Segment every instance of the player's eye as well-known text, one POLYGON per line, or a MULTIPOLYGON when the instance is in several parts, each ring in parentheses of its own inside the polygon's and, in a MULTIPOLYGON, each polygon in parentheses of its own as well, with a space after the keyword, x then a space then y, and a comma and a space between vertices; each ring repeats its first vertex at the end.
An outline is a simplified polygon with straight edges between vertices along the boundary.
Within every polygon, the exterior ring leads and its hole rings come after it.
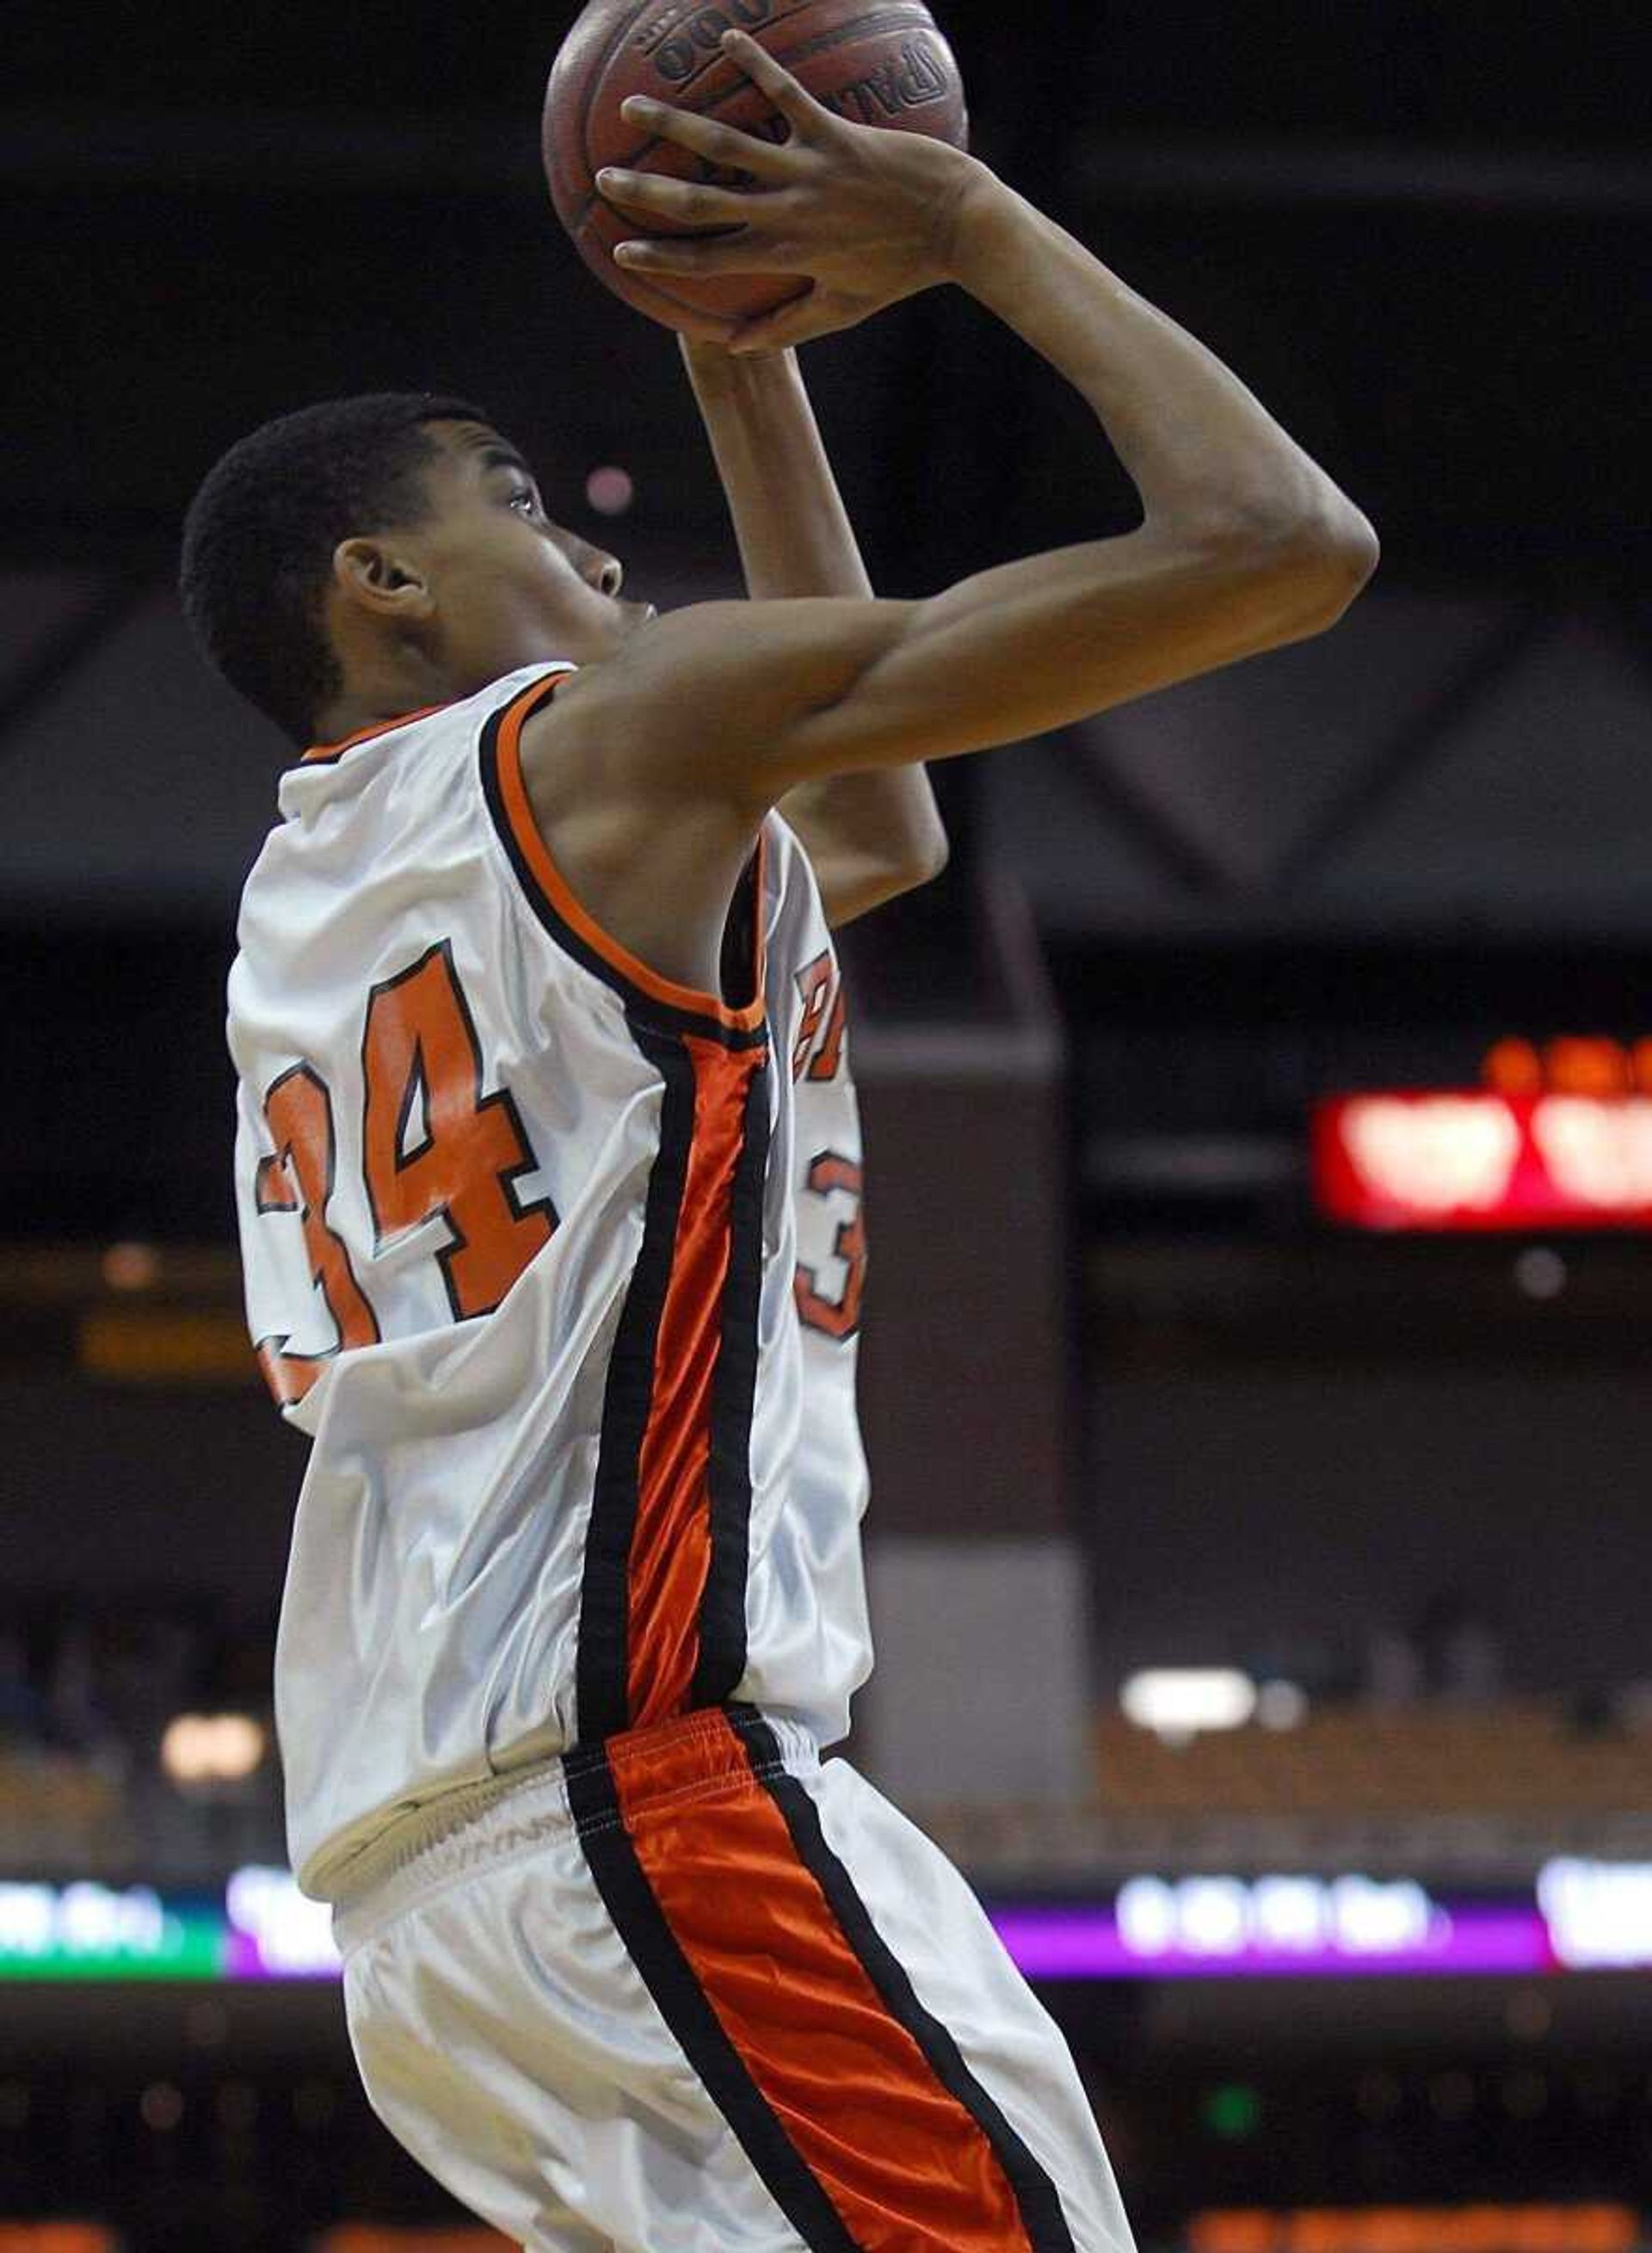
POLYGON ((531 487, 516 487, 507 496, 507 506, 530 516, 538 513, 538 502, 536 494, 531 487))

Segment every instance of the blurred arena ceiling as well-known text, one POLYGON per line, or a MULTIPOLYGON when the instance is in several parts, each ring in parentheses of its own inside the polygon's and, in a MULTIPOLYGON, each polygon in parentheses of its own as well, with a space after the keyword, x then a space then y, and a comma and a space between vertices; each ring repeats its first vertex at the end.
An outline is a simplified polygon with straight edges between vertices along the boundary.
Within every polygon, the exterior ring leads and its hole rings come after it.
MULTIPOLYGON (((1643 123, 1647 27, 1559 9, 1404 4, 1248 12, 944 1, 938 10, 966 73, 977 149, 1221 355, 1370 514, 1384 541, 1379 579, 1336 632, 1112 713, 1036 755, 998 760, 982 792, 983 829, 1024 865, 1047 920, 1126 931, 1585 928, 1644 936, 1652 904, 1638 865, 1652 681, 1652 448, 1645 431, 1652 181, 1643 123)), ((29 0, 10 13, 0 132, 14 306, 29 345, 7 365, 9 446, 0 459, 0 761, 14 813, 0 852, 0 917, 222 917, 271 813, 276 740, 199 670, 170 594, 181 511, 216 452, 270 413, 352 389, 427 384, 477 397, 539 463, 553 512, 624 556, 634 587, 666 603, 733 588, 735 562, 719 491, 671 341, 592 284, 555 226, 537 170, 543 74, 574 8, 220 10, 196 0, 127 17, 29 0), (636 506, 611 522, 586 506, 588 472, 613 461, 633 478, 636 506)), ((956 292, 935 292, 807 355, 810 381, 879 587, 914 594, 1029 548, 1128 529, 1139 513, 1131 485, 1077 397, 956 292)))

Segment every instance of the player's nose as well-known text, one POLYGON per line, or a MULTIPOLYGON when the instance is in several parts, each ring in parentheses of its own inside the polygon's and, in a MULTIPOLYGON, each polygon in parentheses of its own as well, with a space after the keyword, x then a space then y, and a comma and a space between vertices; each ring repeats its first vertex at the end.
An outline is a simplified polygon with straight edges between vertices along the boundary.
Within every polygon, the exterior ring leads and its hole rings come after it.
POLYGON ((624 568, 619 560, 581 540, 575 542, 575 562, 585 582, 607 596, 617 597, 624 583, 624 568))

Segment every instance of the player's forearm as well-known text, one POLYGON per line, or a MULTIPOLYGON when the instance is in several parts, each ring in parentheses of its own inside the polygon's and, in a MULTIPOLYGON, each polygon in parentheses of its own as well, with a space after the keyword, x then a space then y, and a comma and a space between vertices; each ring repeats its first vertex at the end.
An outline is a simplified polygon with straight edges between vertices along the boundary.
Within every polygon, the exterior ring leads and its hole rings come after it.
MULTIPOLYGON (((720 348, 686 342, 682 350, 735 525, 749 596, 762 600, 813 596, 869 597, 873 590, 815 419, 794 352, 737 359, 720 348)), ((948 856, 944 828, 924 769, 918 765, 836 777, 803 785, 787 794, 777 809, 798 834, 810 856, 831 923, 840 924, 937 874, 948 856)))
POLYGON ((1089 401, 1140 493, 1148 523, 1302 527, 1333 541, 1375 547, 1375 534, 1360 511, 1212 352, 1121 281, 1077 241, 985 170, 977 172, 959 204, 949 264, 953 278, 1050 362, 1089 401))
POLYGON ((749 596, 755 600, 813 596, 868 596, 873 591, 810 404, 794 352, 742 359, 714 346, 685 344, 684 355, 733 520, 749 596))

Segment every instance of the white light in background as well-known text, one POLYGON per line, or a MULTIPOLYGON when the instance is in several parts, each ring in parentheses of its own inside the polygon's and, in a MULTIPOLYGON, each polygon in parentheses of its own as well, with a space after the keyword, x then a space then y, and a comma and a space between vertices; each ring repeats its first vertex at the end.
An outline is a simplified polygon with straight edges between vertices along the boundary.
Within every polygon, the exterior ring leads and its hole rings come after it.
POLYGON ((1325 1943, 1330 1926, 1330 1905, 1327 1886, 1311 1878, 1279 1875, 1259 1878, 1251 1888, 1256 1936, 1264 1945, 1283 1950, 1313 1951, 1325 1943))
POLYGON ((1230 1957, 1242 1952, 1250 1939, 1250 1888, 1239 1878, 1199 1876, 1182 1880, 1177 1889, 1180 1910, 1178 1939, 1182 1946, 1194 1953, 1230 1957))
POLYGON ((1176 1895, 1168 1883, 1154 1877, 1139 1877, 1126 1881, 1119 1892, 1115 1911, 1119 1929, 1125 1945, 1133 1953, 1147 1956, 1162 1954, 1177 1943, 1179 1918, 1176 1895))
POLYGON ((1537 1879, 1538 1900, 1556 1957, 1571 1969, 1652 1967, 1652 1863, 1613 1864, 1575 1858, 1558 1858, 1542 1866, 1537 1879))
POLYGON ((631 506, 635 495, 633 481, 624 468, 610 464, 597 467, 589 474, 585 490, 588 505, 597 513, 612 517, 625 513, 631 506))
POLYGON ((186 1785, 242 1781, 252 1775, 264 1760, 268 1737, 262 1726, 250 1715, 229 1713, 213 1715, 185 1713, 175 1717, 164 1732, 160 1749, 161 1768, 176 1782, 186 1785))
POLYGON ((1607 1103, 1587 1096, 1551 1095, 1538 1103, 1532 1115, 1532 1133, 1556 1186, 1575 1202, 1609 1210, 1640 1207, 1652 1202, 1652 1101, 1637 1099, 1607 1103))
POLYGON ((169 1943, 169 1921, 160 1897, 150 1887, 135 1886, 117 1891, 87 1880, 59 1888, 45 1883, 0 1883, 0 1957, 38 1959, 57 1955, 87 1957, 124 1952, 137 1956, 159 1956, 169 1943))
POLYGON ((1336 1879, 1331 1889, 1333 1922, 1337 1945, 1348 1953, 1384 1955, 1427 1943, 1439 1912, 1424 1888, 1411 1880, 1375 1881, 1356 1874, 1336 1879))
POLYGON ((261 1962, 268 1971, 292 1975, 308 1975, 338 1969, 340 1958, 333 1939, 331 1906, 302 1894, 291 1873, 279 1867, 253 1865, 234 1871, 227 1880, 226 1909, 232 1927, 256 1942, 261 1962))
POLYGON ((1298 1685, 1277 1678, 1262 1683, 1257 1691, 1255 1718, 1263 1727, 1274 1731, 1284 1731, 1300 1726, 1308 1712, 1308 1698, 1298 1685))
POLYGON ((1156 1668, 1139 1671, 1126 1678, 1119 1693, 1120 1708, 1135 1726, 1152 1731, 1168 1742, 1184 1742, 1201 1731, 1232 1729, 1245 1725, 1257 1711, 1257 1687, 1250 1677, 1239 1670, 1222 1668, 1156 1668))
POLYGON ((0 1956, 44 1957, 53 1946, 57 1894, 52 1887, 44 1883, 0 1883, 0 1956))
POLYGON ((1147 1958, 1177 1953, 1232 1960, 1255 1949, 1303 1957, 1326 1948, 1352 1957, 1380 1959, 1439 1941, 1449 1934, 1449 1918, 1422 1887, 1409 1880, 1379 1881, 1352 1874, 1331 1880, 1289 1874, 1272 1874, 1251 1880, 1214 1873, 1168 1881, 1154 1877, 1133 1878, 1120 1887, 1115 1909, 1120 1939, 1132 1954, 1147 1958))
POLYGON ((1368 1189, 1402 1205, 1441 1212, 1460 1206, 1489 1210, 1505 1195, 1520 1150, 1520 1127, 1504 1099, 1495 1094, 1439 1095, 1417 1099, 1383 1095, 1350 1101, 1343 1113, 1342 1137, 1349 1157, 1368 1189))

